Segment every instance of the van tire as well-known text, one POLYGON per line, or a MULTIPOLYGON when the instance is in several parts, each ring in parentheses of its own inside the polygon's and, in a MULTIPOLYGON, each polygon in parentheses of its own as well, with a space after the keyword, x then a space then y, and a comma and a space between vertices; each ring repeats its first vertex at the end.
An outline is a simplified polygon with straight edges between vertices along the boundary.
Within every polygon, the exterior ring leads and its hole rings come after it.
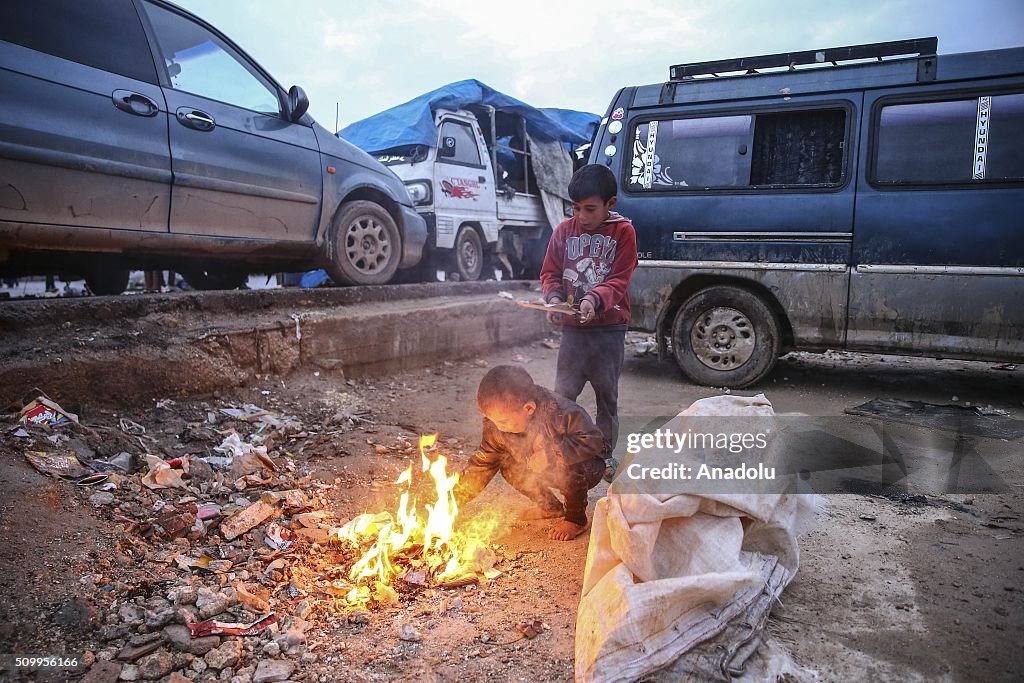
POLYGON ((728 285, 716 285, 700 290, 686 300, 676 313, 672 328, 672 346, 677 363, 687 377, 699 385, 740 388, 754 384, 764 378, 773 367, 780 351, 780 325, 774 313, 761 297, 742 288, 728 285))
POLYGON ((182 270, 181 274, 190 288, 197 291, 236 290, 248 281, 248 273, 225 266, 225 269, 192 269, 182 270))
MULTIPOLYGON (((124 292, 129 282, 130 273, 128 269, 104 267, 100 265, 90 269, 90 271, 83 276, 89 291, 96 295, 118 295, 124 292)), ((62 277, 61 280, 66 282, 70 281, 62 277)))
POLYGON ((485 257, 480 236, 472 225, 464 225, 457 233, 452 254, 454 273, 458 274, 462 281, 477 281, 480 277, 483 267, 485 257))
POLYGON ((336 283, 354 285, 380 285, 388 283, 397 271, 402 251, 400 234, 393 218, 384 207, 371 201, 359 200, 343 204, 334 220, 327 271, 336 283))

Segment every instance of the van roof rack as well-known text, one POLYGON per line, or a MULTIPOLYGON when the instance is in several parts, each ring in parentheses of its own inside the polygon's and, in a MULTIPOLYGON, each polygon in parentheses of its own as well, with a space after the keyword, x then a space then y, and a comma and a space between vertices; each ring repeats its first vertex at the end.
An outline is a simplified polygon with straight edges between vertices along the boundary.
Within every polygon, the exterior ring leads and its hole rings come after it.
POLYGON ((720 73, 742 72, 746 75, 759 74, 758 69, 770 69, 784 67, 794 70, 797 65, 820 64, 830 63, 835 67, 842 61, 873 59, 881 61, 883 57, 906 56, 935 56, 937 48, 937 37, 921 38, 805 51, 682 64, 670 66, 670 81, 690 80, 697 76, 719 77, 720 73))

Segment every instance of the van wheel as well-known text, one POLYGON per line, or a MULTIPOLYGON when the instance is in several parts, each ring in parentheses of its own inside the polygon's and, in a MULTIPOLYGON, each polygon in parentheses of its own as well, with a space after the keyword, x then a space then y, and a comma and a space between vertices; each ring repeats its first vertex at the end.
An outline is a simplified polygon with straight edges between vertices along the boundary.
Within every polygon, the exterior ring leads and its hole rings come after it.
POLYGON ((461 228, 456 236, 453 253, 455 271, 462 281, 475 281, 479 279, 483 268, 484 254, 480 237, 472 226, 466 225, 461 228))
POLYGON ((762 298, 742 288, 725 285, 719 285, 703 289, 687 299, 677 312, 672 327, 673 351, 678 364, 686 376, 700 385, 740 388, 759 382, 772 368, 780 351, 780 327, 777 318, 762 298))
POLYGON ((182 276, 192 289, 200 291, 223 290, 233 290, 242 286, 248 280, 248 273, 231 269, 194 270, 190 269, 181 271, 182 276))
POLYGON ((333 224, 333 243, 327 271, 337 283, 356 285, 380 285, 389 282, 397 270, 401 255, 401 242, 398 229, 393 218, 382 206, 370 201, 360 200, 343 205, 333 224))
MULTIPOLYGON (((90 270, 84 277, 87 286, 94 295, 118 295, 125 291, 129 281, 130 271, 126 269, 110 268, 99 266, 90 270)), ((61 277, 61 281, 69 281, 61 277)))

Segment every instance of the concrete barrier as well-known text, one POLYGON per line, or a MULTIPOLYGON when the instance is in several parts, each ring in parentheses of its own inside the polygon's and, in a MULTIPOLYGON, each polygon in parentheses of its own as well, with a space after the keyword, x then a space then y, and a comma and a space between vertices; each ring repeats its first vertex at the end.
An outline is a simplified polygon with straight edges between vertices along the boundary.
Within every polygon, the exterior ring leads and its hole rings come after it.
POLYGON ((39 388, 56 400, 76 403, 93 400, 135 400, 211 393, 272 375, 283 379, 299 371, 321 371, 349 378, 372 377, 440 362, 474 357, 501 347, 527 343, 552 333, 542 313, 521 308, 496 293, 507 289, 518 298, 536 298, 530 283, 457 283, 303 291, 225 292, 0 303, 0 397, 9 402, 39 388))

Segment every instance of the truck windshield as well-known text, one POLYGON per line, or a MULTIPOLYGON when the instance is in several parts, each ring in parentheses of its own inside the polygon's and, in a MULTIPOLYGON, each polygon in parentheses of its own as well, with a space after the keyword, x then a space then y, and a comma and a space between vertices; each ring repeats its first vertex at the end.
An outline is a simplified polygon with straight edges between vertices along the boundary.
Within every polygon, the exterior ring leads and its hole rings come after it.
POLYGON ((424 145, 407 145, 380 152, 376 155, 379 162, 385 165, 409 164, 424 161, 427 157, 428 147, 424 145))

